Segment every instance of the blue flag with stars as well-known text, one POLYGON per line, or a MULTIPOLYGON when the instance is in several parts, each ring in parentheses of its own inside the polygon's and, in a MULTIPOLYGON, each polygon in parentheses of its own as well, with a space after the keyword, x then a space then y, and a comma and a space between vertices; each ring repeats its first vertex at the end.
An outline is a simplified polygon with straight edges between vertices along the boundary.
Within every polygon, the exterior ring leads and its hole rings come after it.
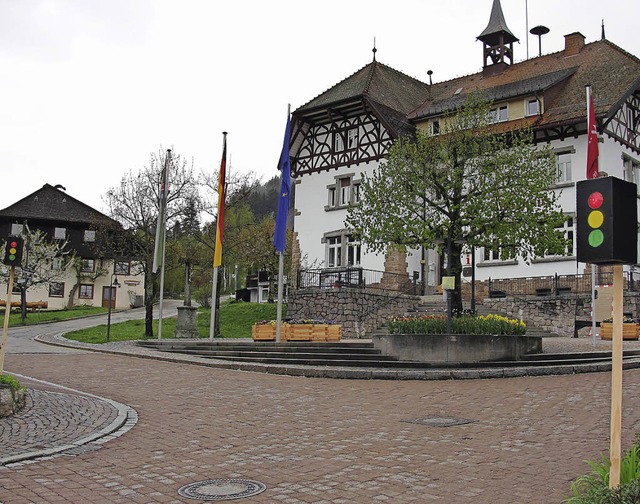
POLYGON ((278 167, 281 173, 281 186, 276 218, 274 237, 274 246, 278 252, 284 253, 286 242, 286 236, 287 220, 290 201, 290 163, 289 152, 290 130, 290 114, 288 113, 286 128, 283 145, 278 167))

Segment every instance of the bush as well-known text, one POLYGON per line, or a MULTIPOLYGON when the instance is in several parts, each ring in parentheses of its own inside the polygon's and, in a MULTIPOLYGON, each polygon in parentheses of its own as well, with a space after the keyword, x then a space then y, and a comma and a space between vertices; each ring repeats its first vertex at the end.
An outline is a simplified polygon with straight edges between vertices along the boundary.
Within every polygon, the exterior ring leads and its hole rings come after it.
POLYGON ((625 452, 620 462, 620 486, 614 490, 609 489, 610 459, 602 455, 599 461, 586 461, 592 470, 589 474, 582 476, 573 482, 571 488, 573 495, 564 502, 568 504, 589 504, 593 503, 604 504, 628 504, 640 502, 640 437, 636 434, 636 440, 629 450, 625 452))
MULTIPOLYGON (((497 315, 474 316, 468 315, 463 315, 451 319, 451 332, 455 334, 480 334, 503 335, 522 335, 526 333, 526 324, 520 320, 497 315)), ((447 317, 442 315, 426 315, 418 317, 395 317, 388 320, 387 324, 390 334, 447 334, 447 317)))

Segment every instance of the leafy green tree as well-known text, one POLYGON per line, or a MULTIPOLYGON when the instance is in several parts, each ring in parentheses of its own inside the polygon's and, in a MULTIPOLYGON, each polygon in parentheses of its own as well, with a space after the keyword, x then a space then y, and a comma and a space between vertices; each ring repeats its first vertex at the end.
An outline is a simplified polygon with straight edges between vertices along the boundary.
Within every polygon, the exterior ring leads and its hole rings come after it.
MULTIPOLYGON (((106 195, 105 200, 108 206, 110 216, 121 224, 127 233, 129 253, 134 253, 141 262, 145 276, 145 289, 144 302, 146 311, 145 320, 145 336, 153 337, 153 304, 157 296, 160 272, 152 273, 156 228, 158 216, 161 172, 165 163, 166 151, 161 150, 156 153, 151 153, 149 164, 136 173, 130 172, 121 179, 120 185, 109 190, 106 195)), ((183 218, 194 201, 199 202, 198 184, 193 172, 193 163, 190 164, 173 151, 168 168, 168 186, 166 221, 166 226, 169 230, 178 219, 183 218)), ((172 256, 168 252, 164 257, 167 262, 172 256)))
POLYGON ((361 186, 363 193, 362 202, 348 208, 347 225, 374 251, 383 252, 390 246, 438 248, 440 253, 447 251, 447 272, 456 278, 456 287, 452 297, 453 311, 459 313, 462 309, 460 282, 462 268, 460 257, 464 246, 487 247, 499 253, 503 259, 519 256, 525 261, 548 254, 564 254, 567 243, 563 235, 557 229, 566 219, 558 205, 559 194, 551 188, 556 176, 554 155, 548 146, 535 147, 531 130, 522 130, 500 133, 490 123, 490 103, 480 95, 470 95, 464 104, 451 117, 441 121, 441 135, 431 136, 419 130, 414 137, 402 137, 392 145, 387 159, 370 175, 364 175, 361 186))

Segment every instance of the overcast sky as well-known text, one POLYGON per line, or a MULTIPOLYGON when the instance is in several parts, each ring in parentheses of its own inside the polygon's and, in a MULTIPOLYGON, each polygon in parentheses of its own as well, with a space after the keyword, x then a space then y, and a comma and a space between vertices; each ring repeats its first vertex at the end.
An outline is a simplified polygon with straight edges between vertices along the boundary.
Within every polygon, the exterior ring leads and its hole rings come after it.
MULTIPOLYGON (((370 62, 375 38, 377 60, 424 82, 430 69, 435 82, 477 72, 482 68, 482 44, 475 40, 488 23, 493 0, 324 0, 317 2, 297 0, 0 0, 0 208, 6 207, 48 183, 64 185, 68 194, 104 212, 104 195, 131 171, 135 173, 148 163, 151 152, 169 148, 194 162, 196 170, 218 171, 222 149, 222 131, 228 131, 228 163, 232 171, 255 173, 265 181, 276 175, 289 102, 294 110, 370 62)), ((637 23, 640 13, 639 0, 501 0, 508 28, 521 40, 514 48, 516 62, 527 58, 527 29, 542 24, 551 29, 542 39, 542 53, 557 52, 564 47, 564 34, 580 31, 589 43, 600 38, 603 19, 607 38, 635 56, 640 56, 640 40, 637 23)), ((538 55, 538 37, 528 35, 528 56, 538 55)))

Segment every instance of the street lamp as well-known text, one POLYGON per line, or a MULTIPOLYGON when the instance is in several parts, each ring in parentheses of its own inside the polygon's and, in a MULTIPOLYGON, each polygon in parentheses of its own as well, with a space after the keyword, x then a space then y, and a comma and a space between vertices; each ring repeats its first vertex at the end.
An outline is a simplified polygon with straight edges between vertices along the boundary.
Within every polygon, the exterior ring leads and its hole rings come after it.
POLYGON ((120 287, 120 285, 114 272, 111 276, 110 281, 108 303, 108 316, 107 327, 106 340, 109 341, 110 339, 110 335, 111 313, 112 307, 113 289, 120 287), (115 276, 115 281, 113 280, 115 276))

